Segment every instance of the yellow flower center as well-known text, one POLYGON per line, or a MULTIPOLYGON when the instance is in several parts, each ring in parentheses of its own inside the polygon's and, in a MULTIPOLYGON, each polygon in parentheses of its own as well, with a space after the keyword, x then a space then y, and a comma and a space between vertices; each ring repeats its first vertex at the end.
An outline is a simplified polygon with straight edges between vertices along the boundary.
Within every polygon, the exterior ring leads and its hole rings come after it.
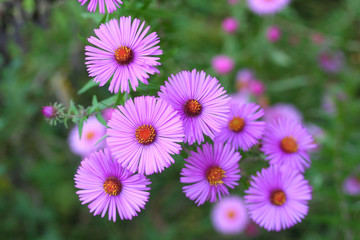
POLYGON ((186 102, 184 106, 184 110, 187 115, 193 117, 200 115, 201 111, 202 111, 202 107, 200 103, 196 100, 195 99, 191 99, 186 102))
POLYGON ((114 177, 110 177, 106 179, 103 185, 104 191, 111 196, 116 196, 120 193, 122 189, 122 185, 118 178, 114 177))
POLYGON ((217 186, 219 184, 223 184, 223 183, 222 179, 227 176, 225 176, 225 172, 221 167, 217 166, 212 166, 214 167, 210 167, 206 172, 206 177, 210 185, 214 185, 217 186))

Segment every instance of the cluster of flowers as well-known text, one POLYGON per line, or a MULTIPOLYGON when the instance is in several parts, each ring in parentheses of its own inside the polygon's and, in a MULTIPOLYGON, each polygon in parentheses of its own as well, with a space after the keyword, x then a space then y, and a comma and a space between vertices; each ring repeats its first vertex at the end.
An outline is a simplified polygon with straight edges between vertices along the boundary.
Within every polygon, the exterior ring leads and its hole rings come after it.
MULTIPOLYGON (((259 105, 229 97, 217 79, 195 69, 191 71, 183 71, 171 76, 160 89, 157 96, 142 96, 130 99, 110 112, 111 116, 106 117, 108 129, 104 127, 94 118, 90 118, 84 126, 82 135, 88 146, 92 146, 106 134, 106 141, 96 146, 103 149, 89 154, 90 149, 73 142, 79 141, 76 128, 70 134, 73 151, 85 157, 75 176, 75 186, 81 202, 88 205, 90 212, 104 217, 107 212, 109 220, 116 221, 117 215, 122 219, 131 219, 143 209, 149 198, 150 181, 146 176, 163 171, 174 163, 173 154, 179 154, 184 146, 198 144, 197 150, 190 153, 181 172, 180 182, 184 184, 183 190, 186 196, 199 206, 207 201, 214 202, 229 194, 229 190, 237 186, 240 178, 239 162, 241 158, 239 150, 247 151, 262 140, 261 149, 271 166, 252 177, 250 188, 246 190, 245 203, 251 219, 264 228, 277 231, 290 227, 300 221, 307 214, 308 208, 307 204, 311 197, 311 188, 302 173, 310 166, 309 150, 315 147, 312 137, 299 122, 284 118, 277 118, 268 124, 261 120, 264 112, 259 105), (87 127, 101 129, 101 131, 88 131, 87 127), (205 142, 204 136, 210 137, 211 141, 205 142)), ((90 76, 103 87, 110 80, 109 92, 130 92, 129 82, 135 92, 140 81, 146 84, 150 74, 157 73, 158 59, 162 52, 157 45, 159 41, 158 35, 154 32, 147 35, 149 27, 144 29, 145 23, 130 17, 122 17, 118 20, 114 19, 95 30, 96 36, 88 39, 93 46, 86 46, 86 63, 90 76)))
MULTIPOLYGON (((211 203, 221 201, 215 206, 212 216, 213 221, 220 231, 227 233, 241 232, 247 222, 247 213, 254 222, 270 231, 280 231, 302 221, 308 211, 308 202, 311 198, 311 188, 303 174, 310 165, 309 151, 316 147, 313 138, 297 119, 277 114, 275 108, 271 111, 265 111, 258 105, 243 99, 240 95, 228 96, 218 80, 202 71, 193 70, 189 71, 182 71, 175 75, 171 75, 158 92, 158 96, 142 96, 128 99, 124 104, 104 112, 107 128, 94 117, 90 117, 83 127, 81 140, 76 126, 71 132, 69 138, 71 150, 84 158, 75 176, 75 186, 81 202, 88 205, 91 213, 104 217, 108 212, 108 219, 116 222, 117 214, 122 219, 131 219, 143 209, 149 199, 150 181, 147 176, 164 171, 174 163, 173 155, 178 154, 187 146, 197 144, 197 151, 188 151, 188 157, 181 172, 180 182, 184 184, 183 191, 187 197, 199 206, 207 201, 211 203), (233 196, 220 200, 239 184, 241 178, 239 164, 241 157, 240 150, 244 152, 248 151, 257 144, 271 166, 262 170, 252 177, 244 198, 233 196), (106 135, 106 141, 98 142, 106 135)), ((148 33, 151 26, 145 27, 145 22, 129 17, 122 17, 100 25, 93 36, 87 40, 92 44, 85 47, 86 63, 89 74, 101 87, 110 82, 108 90, 112 93, 136 91, 140 81, 146 85, 150 76, 160 72, 157 68, 162 51, 158 45, 160 41, 156 32, 148 33)), ((265 91, 263 83, 256 79, 251 72, 246 70, 238 74, 238 89, 243 96, 249 93, 261 97, 265 91)), ((248 0, 249 8, 257 14, 273 14, 286 6, 290 0, 248 0)), ((101 13, 105 13, 105 6, 110 14, 123 2, 119 0, 90 0, 88 11, 95 11, 98 4, 101 13)), ((233 68, 233 62, 221 65, 225 59, 213 59, 213 64, 218 73, 225 74, 233 68)), ((236 19, 227 19, 223 24, 223 29, 229 33, 235 32, 238 26, 236 19)), ((269 41, 276 42, 281 35, 280 29, 273 27, 267 31, 269 41)), ((56 112, 53 108, 45 107, 42 113, 50 118, 56 116, 56 112)), ((229 3, 236 4, 236 0, 230 0, 229 3)), ((88 0, 79 0, 84 5, 88 0)))

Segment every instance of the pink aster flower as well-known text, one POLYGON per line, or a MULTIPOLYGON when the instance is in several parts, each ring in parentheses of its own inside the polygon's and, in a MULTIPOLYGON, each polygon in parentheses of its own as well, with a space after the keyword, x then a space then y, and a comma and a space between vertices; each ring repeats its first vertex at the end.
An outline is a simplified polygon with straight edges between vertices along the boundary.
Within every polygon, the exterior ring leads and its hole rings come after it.
POLYGON ((230 112, 227 124, 223 126, 222 130, 216 137, 216 141, 226 142, 232 145, 236 150, 240 148, 245 151, 257 144, 263 133, 265 126, 265 122, 261 121, 257 121, 263 116, 264 113, 260 106, 254 103, 246 103, 240 104, 233 100, 232 100, 230 104, 230 112))
POLYGON ((205 140, 203 134, 213 138, 215 133, 220 131, 222 126, 226 123, 229 110, 228 103, 230 99, 226 94, 226 92, 215 77, 214 78, 202 71, 198 73, 195 68, 193 71, 183 71, 175 75, 171 75, 165 85, 160 88, 161 92, 158 93, 160 98, 165 100, 171 104, 178 113, 184 123, 185 143, 193 144, 196 140, 199 144, 205 140))
POLYGON ((239 23, 237 19, 235 18, 230 17, 225 19, 224 19, 222 23, 222 27, 224 31, 231 34, 236 32, 239 26, 239 23))
POLYGON ((128 219, 130 220, 140 212, 144 207, 149 198, 149 194, 150 187, 147 187, 151 182, 143 176, 138 174, 133 174, 120 166, 117 162, 113 160, 109 150, 105 149, 104 151, 101 150, 90 155, 82 161, 80 166, 75 175, 75 188, 81 189, 76 192, 79 196, 80 201, 84 204, 89 203, 88 207, 91 213, 94 212, 94 216, 99 214, 103 218, 107 211, 109 221, 113 220, 115 223, 117 214, 118 213, 121 219, 128 219))
POLYGON ((105 140, 98 143, 105 135, 106 127, 99 122, 95 117, 91 117, 85 121, 83 125, 82 131, 81 138, 79 138, 79 131, 78 126, 75 126, 70 132, 68 140, 69 142, 70 148, 73 153, 78 155, 84 157, 93 152, 105 146, 105 140))
POLYGON ((346 194, 355 196, 356 195, 360 195, 360 177, 358 176, 350 176, 346 178, 343 184, 343 190, 346 194))
POLYGON ((252 220, 269 231, 279 231, 283 229, 289 228, 298 223, 308 214, 308 201, 311 200, 311 188, 304 176, 297 171, 292 171, 288 170, 284 171, 279 168, 271 165, 268 169, 263 169, 257 176, 253 176, 250 184, 250 188, 246 190, 245 203, 248 209, 250 217, 252 220))
POLYGON ((287 168, 296 169, 302 172, 310 166, 310 159, 308 151, 317 147, 312 137, 300 123, 287 119, 281 118, 269 124, 265 130, 263 140, 263 145, 261 150, 265 153, 266 159, 270 161, 270 164, 275 164, 282 165, 287 168))
POLYGON ((261 96, 265 91, 265 87, 264 83, 256 79, 253 79, 250 83, 250 90, 253 95, 257 96, 261 96))
POLYGON ((271 26, 267 28, 266 32, 266 36, 268 40, 268 41, 273 43, 278 41, 281 37, 282 33, 280 28, 279 27, 274 25, 275 26, 271 26))
POLYGON ((249 221, 246 207, 241 197, 234 195, 232 196, 224 197, 220 202, 215 205, 211 213, 211 217, 212 223, 215 229, 219 232, 223 234, 238 234, 244 231, 249 221))
POLYGON ((233 188, 239 184, 237 182, 240 178, 239 162, 241 157, 239 153, 234 150, 229 144, 224 145, 215 142, 214 146, 206 143, 197 148, 197 152, 191 152, 189 158, 185 160, 185 167, 182 169, 181 174, 180 182, 191 185, 184 186, 183 191, 188 198, 194 201, 199 206, 205 203, 205 201, 215 202, 218 197, 220 200, 222 195, 229 195, 228 188, 233 188))
POLYGON ((107 144, 113 155, 122 166, 132 172, 136 172, 147 175, 160 172, 175 162, 171 155, 180 153, 181 149, 179 142, 183 142, 184 135, 182 122, 179 116, 172 106, 165 101, 156 98, 152 96, 141 96, 127 101, 114 112, 108 124, 107 135, 107 144))
POLYGON ((275 105, 270 107, 265 110, 265 121, 269 123, 277 119, 281 118, 285 118, 293 120, 298 122, 302 122, 302 114, 297 109, 294 105, 290 104, 283 103, 279 103, 275 105))
POLYGON ((233 59, 230 57, 223 55, 217 55, 219 56, 215 56, 212 60, 212 66, 215 71, 216 72, 221 75, 224 75, 230 73, 233 69, 235 64, 233 59))
POLYGON ((156 45, 160 42, 157 33, 153 32, 146 36, 151 26, 144 29, 145 22, 141 22, 138 18, 131 21, 131 16, 128 17, 121 17, 119 21, 117 19, 113 19, 106 23, 100 25, 99 29, 94 30, 97 37, 92 36, 87 40, 95 46, 85 46, 86 63, 90 78, 93 77, 95 82, 100 82, 100 86, 104 86, 111 78, 109 89, 111 93, 124 92, 130 92, 129 81, 132 88, 135 92, 140 81, 148 85, 149 74, 159 73, 155 66, 161 65, 158 61, 160 58, 153 55, 162 55, 162 51, 156 45))
POLYGON ((251 10, 255 13, 261 15, 273 14, 277 12, 282 10, 284 8, 289 4, 290 0, 247 0, 248 5, 250 9, 251 10))
MULTIPOLYGON (((101 14, 105 14, 105 6, 108 13, 111 13, 117 10, 117 8, 120 8, 119 4, 123 4, 121 0, 89 0, 89 4, 87 10, 91 12, 95 12, 98 5, 99 5, 99 11, 101 14)), ((81 6, 88 2, 88 0, 79 0, 77 1, 81 3, 81 6)))
POLYGON ((245 93, 249 93, 251 91, 249 90, 251 81, 255 78, 254 74, 251 70, 247 69, 242 69, 237 73, 236 80, 236 86, 239 92, 245 93))

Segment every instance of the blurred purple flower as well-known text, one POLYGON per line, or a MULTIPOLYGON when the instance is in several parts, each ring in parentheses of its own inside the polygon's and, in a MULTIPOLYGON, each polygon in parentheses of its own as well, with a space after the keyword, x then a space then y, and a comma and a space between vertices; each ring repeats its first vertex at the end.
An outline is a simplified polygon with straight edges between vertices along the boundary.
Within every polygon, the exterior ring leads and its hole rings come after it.
POLYGON ((268 27, 266 31, 266 36, 268 40, 268 41, 273 43, 278 41, 281 37, 282 33, 280 28, 278 26, 274 25, 269 27, 268 27))
POLYGON ((267 108, 265 111, 265 120, 268 124, 275 120, 281 118, 285 118, 293 120, 301 123, 302 121, 302 115, 297 109, 294 105, 290 104, 283 103, 279 103, 267 108))
POLYGON ((287 6, 289 4, 290 0, 247 0, 248 5, 250 9, 251 10, 255 13, 261 15, 273 14, 281 10, 287 6))
POLYGON ((351 195, 360 195, 360 177, 358 176, 350 176, 346 178, 343 184, 343 190, 346 194, 351 195))
POLYGON ((239 23, 237 19, 235 18, 230 17, 225 19, 224 19, 222 23, 222 27, 224 31, 231 34, 236 32, 239 26, 239 23))
POLYGON ((341 71, 343 69, 344 61, 345 56, 344 56, 343 52, 339 51, 332 51, 334 52, 329 51, 325 51, 321 53, 320 52, 318 59, 319 64, 322 69, 326 72, 331 73, 337 73, 341 71))
POLYGON ((115 223, 117 214, 119 214, 121 220, 126 219, 131 220, 140 211, 145 208, 145 205, 149 198, 150 192, 149 194, 150 187, 147 187, 151 182, 143 176, 138 174, 133 174, 129 171, 123 168, 115 161, 112 158, 109 150, 105 148, 104 152, 101 150, 90 155, 81 162, 81 165, 78 169, 74 179, 76 188, 81 189, 76 192, 79 196, 81 203, 85 204, 89 203, 88 207, 90 212, 94 212, 94 216, 101 214, 102 219, 108 211, 108 220, 113 220, 115 223))
POLYGON ((110 120, 112 116, 112 115, 115 110, 114 108, 106 108, 108 109, 104 109, 102 112, 102 115, 104 119, 106 122, 110 120))
POLYGON ((244 231, 249 221, 246 207, 244 204, 243 200, 240 196, 233 195, 225 197, 218 203, 216 203, 212 210, 211 215, 212 224, 217 231, 223 234, 238 234, 244 231))
POLYGON ((106 128, 103 124, 101 124, 94 116, 87 119, 83 124, 81 139, 79 137, 79 126, 75 126, 70 132, 68 140, 70 148, 73 153, 78 155, 84 157, 93 152, 106 146, 104 139, 99 144, 98 141, 105 136, 106 128))
POLYGON ((225 55, 218 55, 212 59, 212 66, 215 71, 216 72, 221 75, 224 75, 230 73, 233 69, 235 64, 233 59, 232 58, 225 55))

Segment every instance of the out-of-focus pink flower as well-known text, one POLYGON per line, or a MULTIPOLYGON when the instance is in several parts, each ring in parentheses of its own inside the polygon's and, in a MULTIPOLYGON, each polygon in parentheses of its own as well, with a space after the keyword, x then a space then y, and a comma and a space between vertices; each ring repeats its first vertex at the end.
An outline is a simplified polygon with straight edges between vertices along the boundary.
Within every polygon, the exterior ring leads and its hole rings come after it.
POLYGON ((264 83, 258 80, 254 79, 250 82, 250 90, 253 95, 258 96, 262 95, 265 91, 265 85, 263 84, 264 83))
POLYGON ((239 23, 237 19, 232 17, 230 17, 225 19, 224 19, 222 23, 222 27, 224 31, 231 34, 236 32, 239 26, 239 23))
POLYGON ((344 56, 343 52, 339 51, 335 51, 333 52, 329 51, 325 51, 319 54, 318 61, 320 66, 323 70, 324 71, 328 73, 336 73, 340 72, 343 68, 344 62, 344 56))
POLYGON ((230 73, 233 69, 235 64, 233 59, 232 58, 225 55, 217 55, 219 56, 215 56, 212 60, 212 66, 217 73, 223 75, 230 73))
POLYGON ((236 86, 239 92, 247 92, 245 91, 250 88, 249 87, 251 81, 254 77, 254 75, 252 71, 248 69, 242 69, 237 73, 236 80, 236 86))
POLYGON ((318 33, 315 33, 311 35, 311 39, 312 43, 316 45, 320 45, 324 43, 325 39, 325 38, 322 34, 318 33))
POLYGON ((270 107, 265 110, 265 121, 269 123, 277 119, 281 118, 285 118, 289 119, 294 120, 301 123, 302 121, 302 115, 297 108, 293 105, 291 104, 279 103, 275 105, 270 107))
POLYGON ((273 25, 275 26, 271 26, 267 28, 266 32, 266 36, 269 42, 273 42, 273 43, 278 41, 281 38, 282 34, 281 29, 277 26, 273 25))
POLYGON ((215 205, 213 209, 211 214, 211 218, 214 228, 219 232, 223 234, 238 234, 245 230, 246 225, 247 227, 248 220, 249 222, 246 207, 241 197, 233 195, 233 196, 224 197, 220 202, 215 205))
POLYGON ((346 178, 343 184, 343 190, 346 194, 351 195, 360 195, 360 178, 357 176, 350 176, 346 178))
POLYGON ((251 237, 252 238, 257 236, 260 232, 258 225, 251 221, 250 221, 246 227, 244 232, 247 237, 251 237))

